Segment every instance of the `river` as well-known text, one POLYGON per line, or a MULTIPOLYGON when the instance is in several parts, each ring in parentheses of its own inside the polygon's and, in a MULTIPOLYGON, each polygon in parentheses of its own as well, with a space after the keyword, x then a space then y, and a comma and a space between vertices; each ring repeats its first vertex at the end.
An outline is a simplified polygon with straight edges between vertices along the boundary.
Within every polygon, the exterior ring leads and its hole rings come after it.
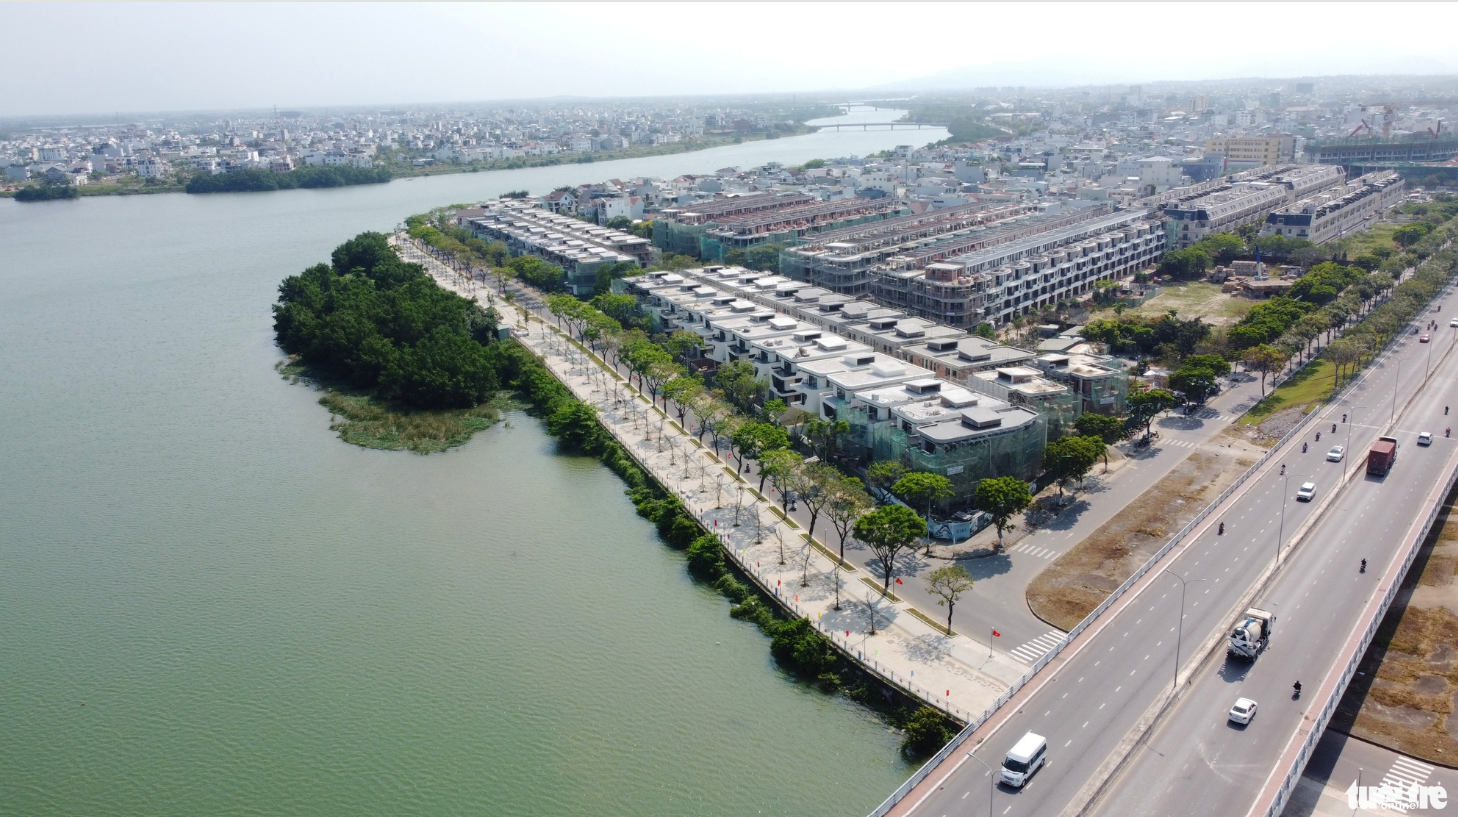
POLYGON ((864 153, 945 134, 873 131, 817 134, 641 160, 399 180, 385 185, 248 194, 111 197, 36 204, 0 200, 0 420, 0 668, 0 815, 92 815, 841 815, 866 813, 909 774, 895 736, 860 707, 795 684, 776 669, 760 632, 728 617, 723 599, 687 578, 681 556, 660 544, 611 473, 593 461, 559 455, 536 421, 519 413, 452 453, 430 456, 362 450, 337 441, 313 393, 278 376, 268 308, 281 277, 326 258, 332 246, 364 229, 387 229, 412 212, 522 188, 542 193, 562 184, 864 153))

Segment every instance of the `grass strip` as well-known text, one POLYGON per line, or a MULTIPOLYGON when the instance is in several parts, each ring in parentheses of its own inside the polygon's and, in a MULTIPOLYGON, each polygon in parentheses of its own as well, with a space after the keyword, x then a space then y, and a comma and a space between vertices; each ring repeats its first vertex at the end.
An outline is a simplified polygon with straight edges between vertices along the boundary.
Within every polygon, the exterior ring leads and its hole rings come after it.
POLYGON ((908 607, 906 611, 925 623, 933 627, 937 632, 950 637, 957 637, 959 634, 954 631, 949 631, 944 623, 932 620, 930 617, 913 607, 908 607))
POLYGON ((871 578, 862 576, 859 580, 885 598, 895 603, 903 601, 893 593, 888 591, 884 591, 881 585, 871 578))
POLYGON ((809 544, 832 561, 848 572, 855 572, 859 569, 851 564, 842 560, 833 552, 807 534, 802 534, 809 544))

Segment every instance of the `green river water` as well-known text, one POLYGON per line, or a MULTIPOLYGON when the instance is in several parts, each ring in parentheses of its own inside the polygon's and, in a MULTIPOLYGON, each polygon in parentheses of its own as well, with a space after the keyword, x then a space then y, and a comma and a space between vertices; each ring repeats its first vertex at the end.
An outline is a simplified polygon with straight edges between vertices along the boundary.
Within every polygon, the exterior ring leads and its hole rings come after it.
POLYGON ((209 196, 162 195, 20 205, 0 200, 0 692, 0 814, 7 815, 862 815, 910 773, 895 736, 860 707, 795 684, 776 669, 760 632, 728 617, 723 599, 695 582, 628 502, 616 477, 595 462, 559 455, 536 421, 519 413, 454 452, 430 456, 362 450, 336 440, 315 394, 278 376, 268 308, 280 278, 326 258, 331 247, 363 229, 387 229, 411 212, 524 187, 540 193, 562 183, 869 152, 910 140, 914 133, 824 134, 656 159, 420 179, 336 190, 209 196))

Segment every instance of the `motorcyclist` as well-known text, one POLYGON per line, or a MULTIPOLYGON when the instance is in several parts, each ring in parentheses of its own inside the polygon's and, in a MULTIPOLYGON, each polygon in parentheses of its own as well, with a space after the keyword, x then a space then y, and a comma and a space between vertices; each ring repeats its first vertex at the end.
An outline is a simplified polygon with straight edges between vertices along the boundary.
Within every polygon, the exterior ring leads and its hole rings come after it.
POLYGON ((1367 560, 1364 558, 1361 559, 1360 568, 1359 572, 1365 573, 1366 568, 1367 564, 1367 560))
POLYGON ((1347 420, 1348 415, 1344 413, 1342 416, 1342 422, 1346 424, 1347 420))
POLYGON ((1300 695, 1302 688, 1302 683, 1298 679, 1293 685, 1294 693, 1298 696, 1300 695))
POLYGON ((1318 443, 1320 440, 1321 434, 1322 433, 1318 431, 1315 436, 1315 439, 1318 443))
POLYGON ((1220 522, 1218 529, 1218 535, 1223 535, 1225 528, 1224 522, 1220 522))
POLYGON ((1308 447, 1306 443, 1303 443, 1302 450, 1303 453, 1307 453, 1308 447))
POLYGON ((1331 427, 1331 432, 1334 433, 1337 431, 1337 427, 1335 423, 1333 423, 1331 427))
POLYGON ((1280 470, 1280 475, 1285 475, 1286 468, 1286 464, 1282 464, 1280 470))

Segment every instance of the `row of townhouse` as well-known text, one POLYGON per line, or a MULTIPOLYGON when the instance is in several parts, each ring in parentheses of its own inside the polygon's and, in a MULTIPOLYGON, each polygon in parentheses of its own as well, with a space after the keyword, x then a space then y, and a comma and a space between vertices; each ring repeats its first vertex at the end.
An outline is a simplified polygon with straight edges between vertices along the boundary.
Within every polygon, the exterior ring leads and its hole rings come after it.
POLYGON ((990 241, 989 247, 918 267, 891 259, 884 267, 872 270, 871 298, 952 327, 969 329, 983 323, 1001 325, 1018 316, 1051 305, 1088 296, 1099 281, 1120 279, 1156 263, 1166 248, 1166 232, 1141 209, 1114 212, 1041 231, 1011 242, 990 241))
POLYGON ((810 282, 841 294, 864 295, 869 291, 872 268, 912 247, 924 247, 987 231, 987 227, 1016 217, 1034 215, 1037 211, 1032 204, 978 201, 961 205, 902 216, 874 223, 820 233, 811 241, 781 251, 779 268, 782 273, 793 278, 810 282))
POLYGON ((1172 249, 1184 249, 1213 233, 1232 232, 1245 224, 1263 224, 1270 212, 1345 182, 1345 172, 1341 167, 1330 165, 1285 165, 1264 169, 1259 175, 1249 176, 1192 197, 1170 201, 1163 208, 1172 249))
POLYGON ((1299 201, 1269 214, 1262 230, 1262 235, 1277 235, 1308 240, 1316 244, 1321 244, 1370 227, 1389 210, 1402 202, 1405 185, 1404 180, 1395 171, 1380 171, 1362 176, 1350 183, 1299 201))
POLYGON ((691 331, 701 338, 697 368, 707 371, 730 361, 748 361, 768 383, 771 396, 822 419, 845 419, 851 423, 850 456, 862 464, 879 459, 898 459, 915 468, 946 474, 965 498, 983 477, 1013 475, 1030 480, 1037 474, 1046 441, 1068 433, 1081 411, 1122 412, 1128 386, 1127 374, 1097 357, 1052 354, 1040 356, 874 304, 778 276, 737 268, 710 267, 676 272, 652 272, 623 281, 655 323, 656 331, 691 331))
POLYGON ((651 242, 647 239, 552 212, 535 199, 500 199, 475 207, 462 209, 455 214, 457 223, 469 229, 476 238, 504 243, 512 254, 536 256, 563 269, 569 290, 575 295, 593 292, 600 269, 627 262, 642 268, 650 262, 651 242))

